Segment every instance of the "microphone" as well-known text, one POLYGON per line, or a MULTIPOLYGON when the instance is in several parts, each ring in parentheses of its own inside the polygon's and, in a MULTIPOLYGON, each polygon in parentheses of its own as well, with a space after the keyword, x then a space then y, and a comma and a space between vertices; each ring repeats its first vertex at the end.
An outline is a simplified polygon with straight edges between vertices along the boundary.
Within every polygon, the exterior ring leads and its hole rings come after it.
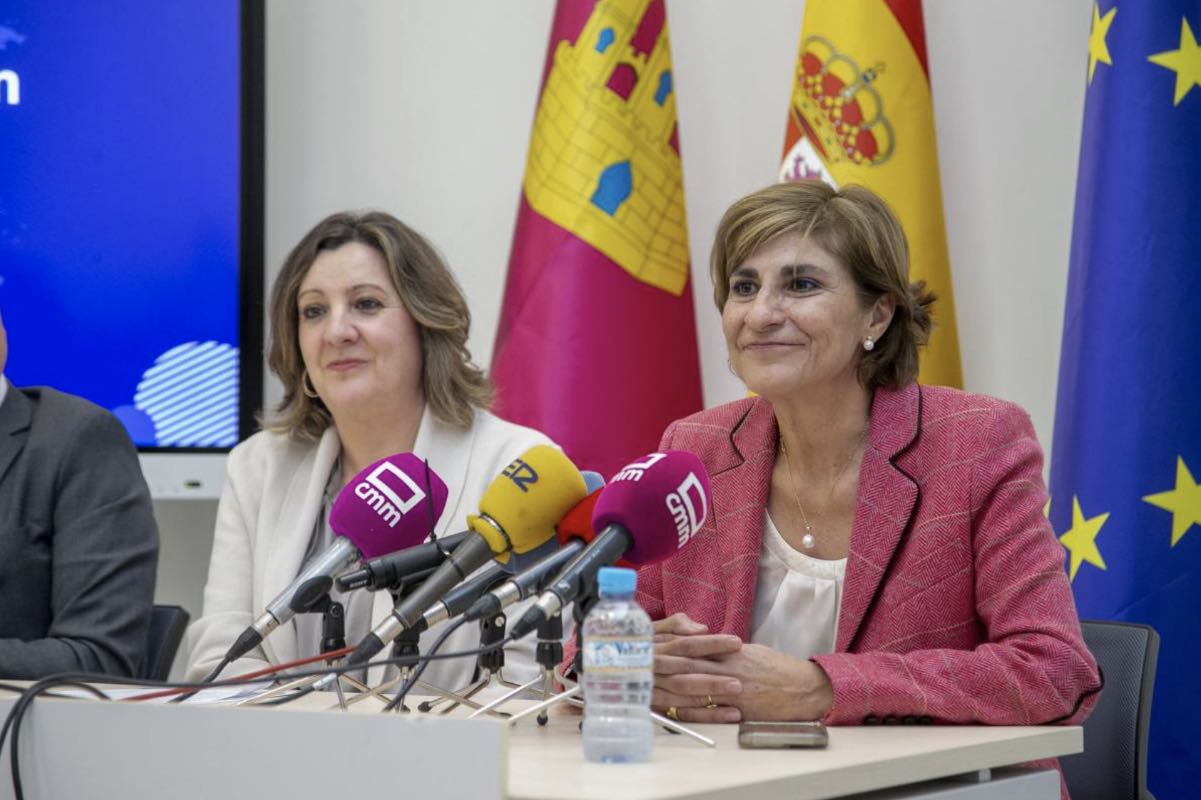
POLYGON ((462 613, 499 582, 510 575, 504 566, 494 561, 476 576, 461 583, 447 593, 444 597, 427 608, 412 629, 418 633, 423 632, 434 625, 462 613))
POLYGON ((584 480, 587 494, 591 495, 599 489, 604 488, 605 481, 602 475, 598 472, 591 470, 582 470, 581 474, 584 480))
POLYGON ((471 531, 464 531, 368 560, 359 568, 343 574, 336 579, 337 587, 344 592, 364 588, 370 591, 395 588, 405 581, 423 572, 431 571, 442 563, 448 554, 466 539, 471 531))
MULTIPOLYGON (((588 546, 596 537, 597 531, 593 524, 594 509, 599 499, 601 491, 594 491, 569 511, 556 527, 559 546, 564 547, 573 542, 578 542, 588 546)), ((615 562, 615 566, 628 567, 635 567, 622 557, 615 562)))
POLYGON ((595 534, 587 535, 584 531, 592 532, 591 515, 604 481, 599 473, 586 469, 582 474, 588 494, 568 511, 556 526, 557 539, 552 539, 525 555, 526 560, 533 555, 539 556, 513 572, 513 576, 479 598, 464 614, 466 621, 474 621, 500 613, 503 609, 544 589, 546 580, 580 552, 595 534))
POLYGON ((295 599, 305 586, 318 579, 328 579, 361 557, 374 558, 424 541, 432 524, 441 514, 448 496, 447 487, 426 463, 411 453, 401 453, 375 462, 356 475, 337 496, 330 512, 329 524, 335 536, 330 546, 310 560, 292 582, 269 603, 262 615, 235 640, 225 656, 226 663, 236 660, 261 643, 264 637, 296 615, 295 599))
MULTIPOLYGON (((563 540, 561 536, 553 536, 539 546, 524 553, 515 553, 504 567, 509 576, 519 574, 559 551, 563 540)), ((605 481, 599 473, 589 470, 584 470, 580 473, 584 479, 586 494, 591 495, 604 486, 605 481)), ((573 506, 564 519, 580 507, 582 501, 573 506)), ((557 534, 563 523, 562 519, 554 526, 557 534)), ((591 511, 589 507, 587 524, 590 526, 591 511)))
POLYGON ((578 540, 572 542, 557 550, 526 570, 508 578, 490 591, 481 595, 463 614, 466 622, 475 621, 498 614, 506 608, 544 589, 549 578, 556 575, 561 568, 577 556, 586 546, 578 540))
POLYGON ((563 568, 552 584, 510 629, 511 639, 516 640, 524 636, 578 597, 600 568, 611 564, 624 555, 626 561, 635 567, 659 562, 673 555, 695 535, 705 520, 710 502, 710 488, 707 472, 697 455, 682 451, 670 451, 663 453, 654 453, 624 467, 601 492, 593 512, 592 526, 598 533, 576 559, 563 568))
POLYGON ((420 587, 397 604, 392 611, 360 644, 347 660, 350 666, 368 661, 386 645, 417 624, 426 609, 472 572, 492 558, 506 565, 514 555, 529 552, 554 536, 554 524, 586 494, 583 476, 562 451, 547 445, 538 445, 528 450, 512 462, 491 483, 481 499, 479 514, 468 515, 468 527, 472 532, 420 587))
MULTIPOLYGON (((395 589, 407 581, 422 579, 443 562, 448 555, 471 534, 468 530, 372 559, 358 569, 344 573, 336 579, 337 587, 344 592, 362 588, 374 591, 381 589, 395 589)), ((535 564, 559 549, 559 544, 552 540, 526 553, 516 555, 504 568, 508 574, 514 574, 535 564)), ((587 492, 593 493, 605 484, 599 472, 581 471, 587 492)), ((591 526, 591 503, 587 508, 586 525, 591 526)), ((579 503, 573 510, 580 508, 579 503)))

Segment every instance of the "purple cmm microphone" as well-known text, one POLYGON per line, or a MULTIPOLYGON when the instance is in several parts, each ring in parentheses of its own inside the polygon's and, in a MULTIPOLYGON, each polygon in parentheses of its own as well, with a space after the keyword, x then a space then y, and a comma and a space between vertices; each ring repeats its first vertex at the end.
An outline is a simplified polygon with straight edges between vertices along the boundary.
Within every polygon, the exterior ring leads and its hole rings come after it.
POLYGON ((264 638, 295 615, 293 601, 299 591, 316 578, 330 578, 360 558, 373 558, 419 544, 424 541, 444 509, 448 494, 447 486, 421 459, 411 453, 400 453, 375 462, 356 475, 337 496, 330 512, 330 526, 335 536, 331 545, 308 562, 292 582, 269 603, 261 616, 237 638, 226 655, 226 662, 232 662, 260 644, 264 638))

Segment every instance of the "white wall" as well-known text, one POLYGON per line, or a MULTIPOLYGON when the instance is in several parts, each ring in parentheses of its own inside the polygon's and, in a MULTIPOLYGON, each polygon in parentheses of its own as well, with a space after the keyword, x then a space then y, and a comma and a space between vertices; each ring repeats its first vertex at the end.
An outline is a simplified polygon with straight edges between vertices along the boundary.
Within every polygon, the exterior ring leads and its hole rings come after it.
POLYGON ((1091 3, 1086 0, 1012 0, 1001 4, 975 0, 926 0, 926 21, 947 226, 966 388, 1014 400, 1030 412, 1041 443, 1050 451, 1079 146, 1082 127, 1091 3))
MULTIPOLYGON (((440 247, 464 284, 475 318, 470 347, 485 367, 490 360, 531 122, 554 0, 428 2, 277 0, 268 3, 267 262, 271 277, 294 242, 323 214, 346 207, 381 206, 413 224, 440 247)), ((926 0, 926 19, 950 248, 967 387, 1018 401, 1030 411, 1043 444, 1049 446, 1084 83, 1085 49, 1091 5, 1087 0, 1021 0, 1000 4, 980 0, 926 0)), ((668 0, 706 402, 711 405, 739 396, 742 389, 728 371, 705 270, 712 233, 723 209, 739 195, 773 180, 780 151, 803 8, 800 0, 668 0)))
MULTIPOLYGON (((490 360, 530 129, 554 0, 448 0, 444 2, 381 0, 267 0, 267 285, 290 247, 321 216, 342 208, 381 207, 408 221, 439 246, 464 285, 474 316, 471 350, 480 365, 490 360)), ((925 0, 925 11, 949 242, 967 388, 1014 400, 1029 410, 1045 449, 1050 446, 1091 4, 1088 0, 1009 0, 925 0)), ((803 7, 802 0, 668 0, 706 404, 740 397, 743 389, 728 372, 706 271, 709 241, 722 210, 741 194, 773 181, 781 147, 803 7)), ((159 503, 174 535, 208 536, 216 504, 195 502, 185 511, 159 503)), ((187 590, 173 576, 172 595, 198 599, 204 566, 187 590)), ((278 400, 279 388, 271 382, 267 400, 278 400)))

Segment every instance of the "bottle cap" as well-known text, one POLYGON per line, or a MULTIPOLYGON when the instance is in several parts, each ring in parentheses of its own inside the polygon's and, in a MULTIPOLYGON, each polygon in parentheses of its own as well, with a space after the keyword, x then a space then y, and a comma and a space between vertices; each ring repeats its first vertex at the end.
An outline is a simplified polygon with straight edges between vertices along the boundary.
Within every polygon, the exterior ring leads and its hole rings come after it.
POLYGON ((609 567, 603 567, 597 572, 598 587, 600 595, 627 594, 634 593, 637 583, 637 574, 635 570, 627 568, 609 567))

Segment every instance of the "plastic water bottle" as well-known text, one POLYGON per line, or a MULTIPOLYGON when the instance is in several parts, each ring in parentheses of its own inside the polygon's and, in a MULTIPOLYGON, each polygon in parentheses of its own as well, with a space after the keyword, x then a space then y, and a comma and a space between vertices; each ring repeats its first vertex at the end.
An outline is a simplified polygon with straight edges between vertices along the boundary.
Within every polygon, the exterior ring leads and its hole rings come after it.
POLYGON ((599 571, 598 584, 600 598, 583 623, 583 685, 585 702, 583 726, 583 752, 588 761, 611 763, 648 761, 652 754, 654 730, 649 716, 653 685, 653 628, 648 615, 634 600, 637 577, 635 570, 605 567, 599 571))

